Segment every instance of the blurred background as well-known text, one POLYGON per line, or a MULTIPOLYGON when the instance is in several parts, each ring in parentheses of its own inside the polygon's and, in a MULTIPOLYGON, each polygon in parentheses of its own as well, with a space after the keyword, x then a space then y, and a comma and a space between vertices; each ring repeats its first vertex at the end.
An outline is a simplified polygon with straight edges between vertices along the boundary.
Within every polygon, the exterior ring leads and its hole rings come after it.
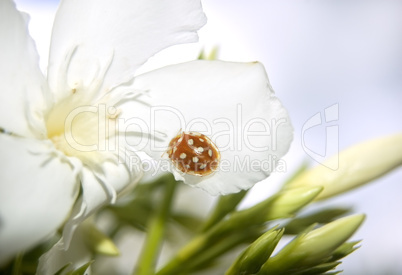
MULTIPOLYGON (((155 56, 141 70, 145 71, 165 65, 195 59, 202 48, 209 52, 215 46, 219 47, 219 59, 231 61, 259 61, 264 64, 277 95, 288 109, 295 128, 294 143, 285 159, 288 172, 294 171, 305 160, 316 166, 320 160, 361 141, 402 131, 402 1, 396 0, 358 1, 325 1, 303 0, 293 1, 245 0, 203 0, 203 6, 209 22, 199 33, 200 40, 198 44, 175 46, 155 56), (321 114, 322 124, 302 130, 305 123, 316 114, 321 114), (335 106, 336 120, 329 122, 325 121, 324 111, 331 106, 335 106), (327 137, 327 127, 332 127, 337 134, 327 137)), ((352 239, 363 241, 360 249, 345 259, 339 269, 345 269, 344 274, 356 275, 363 274, 402 274, 402 238, 400 234, 402 226, 402 169, 400 168, 383 178, 363 187, 331 200, 326 204, 352 206, 355 212, 367 213, 367 220, 352 239)), ((52 24, 58 1, 42 1, 16 0, 18 8, 31 14, 30 31, 36 41, 41 60, 41 66, 45 71, 52 24)), ((269 195, 289 173, 277 173, 254 187, 246 199, 245 205, 254 203, 269 195)))

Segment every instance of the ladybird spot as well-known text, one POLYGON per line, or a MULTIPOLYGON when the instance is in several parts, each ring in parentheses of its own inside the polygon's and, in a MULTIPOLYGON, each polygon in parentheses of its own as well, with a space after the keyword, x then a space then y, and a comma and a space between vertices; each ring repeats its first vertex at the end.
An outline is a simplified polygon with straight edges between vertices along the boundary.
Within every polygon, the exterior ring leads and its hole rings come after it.
POLYGON ((181 153, 180 155, 180 159, 185 159, 186 158, 186 154, 185 153, 181 153))

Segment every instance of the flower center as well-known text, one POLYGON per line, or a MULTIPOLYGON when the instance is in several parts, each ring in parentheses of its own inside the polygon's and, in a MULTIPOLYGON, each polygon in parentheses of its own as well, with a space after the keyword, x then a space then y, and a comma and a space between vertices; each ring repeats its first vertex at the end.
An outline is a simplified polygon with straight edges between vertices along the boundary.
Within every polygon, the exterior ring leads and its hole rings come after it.
POLYGON ((53 108, 47 116, 46 125, 49 139, 53 142, 56 148, 68 156, 77 157, 87 164, 92 164, 101 161, 100 157, 105 154, 100 154, 100 152, 109 149, 109 141, 115 134, 115 119, 118 115, 115 108, 111 107, 107 108, 106 104, 101 104, 96 106, 90 105, 85 105, 85 101, 79 101, 79 97, 74 94, 62 101, 53 108))
POLYGON ((170 141, 167 152, 168 156, 177 169, 182 172, 187 174, 199 176, 206 176, 211 174, 217 170, 220 159, 220 153, 216 145, 205 135, 195 132, 182 132, 170 141))

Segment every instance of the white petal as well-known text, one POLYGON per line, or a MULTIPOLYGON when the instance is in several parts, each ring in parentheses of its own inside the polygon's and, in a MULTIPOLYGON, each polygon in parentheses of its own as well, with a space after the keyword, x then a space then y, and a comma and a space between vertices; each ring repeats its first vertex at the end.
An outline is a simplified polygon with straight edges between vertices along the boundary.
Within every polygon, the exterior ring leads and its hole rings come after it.
POLYGON ((18 135, 28 137, 43 137, 45 130, 43 120, 40 114, 44 107, 43 100, 43 93, 46 89, 44 78, 39 68, 38 57, 34 43, 28 34, 27 23, 28 19, 27 15, 19 13, 15 8, 15 4, 11 1, 5 0, 0 2, 0 40, 2 44, 0 54, 0 130, 5 131, 12 132, 18 135))
POLYGON ((125 125, 119 129, 123 131, 127 130, 141 119, 144 125, 149 125, 149 129, 145 129, 154 137, 158 137, 161 142, 146 144, 141 148, 155 158, 160 158, 168 143, 177 133, 180 129, 190 131, 200 132, 210 137, 217 145, 221 153, 221 160, 220 169, 210 177, 185 176, 186 182, 206 190, 212 194, 226 194, 249 188, 255 183, 264 179, 274 170, 276 162, 287 152, 293 137, 293 129, 287 112, 276 97, 270 85, 263 66, 258 63, 235 63, 216 61, 195 61, 167 67, 136 77, 134 83, 135 89, 148 91, 152 108, 141 107, 140 104, 128 103, 122 106, 121 118, 125 120, 125 125), (162 139, 158 132, 165 133, 166 137, 162 139))
POLYGON ((98 91, 105 92, 122 83, 131 80, 136 69, 150 57, 163 49, 176 44, 194 42, 198 39, 196 31, 205 24, 206 19, 199 0, 118 0, 114 1, 98 0, 64 0, 61 4, 56 16, 53 30, 49 64, 49 83, 56 97, 62 97, 73 89, 78 92, 83 89, 85 93, 98 91))
POLYGON ((1 171, 0 178, 1 183, 0 188, 0 264, 22 250, 28 249, 37 244, 60 227, 67 217, 74 203, 78 193, 77 172, 67 160, 61 160, 51 150, 52 145, 44 142, 30 139, 18 138, 7 135, 1 133, 0 138, 1 153, 0 158, 1 171))
POLYGON ((75 242, 81 238, 80 226, 84 226, 83 223, 86 219, 103 206, 114 202, 116 195, 120 195, 133 186, 138 182, 142 175, 142 171, 138 170, 139 158, 132 153, 122 152, 127 154, 122 158, 115 162, 109 160, 102 163, 97 167, 93 167, 89 168, 84 166, 81 172, 81 179, 82 195, 75 204, 70 216, 65 225, 63 231, 63 235, 59 242, 52 247, 49 251, 40 258, 38 270, 39 274, 53 274, 69 262, 73 263, 72 267, 78 267, 83 261, 87 261, 89 255, 87 250, 75 242), (78 249, 81 249, 80 253, 84 258, 80 258, 73 252, 78 249))
POLYGON ((106 161, 99 165, 98 169, 92 170, 84 166, 81 173, 82 196, 77 201, 72 211, 70 219, 67 221, 63 230, 63 241, 60 243, 64 244, 59 248, 67 249, 77 226, 96 211, 106 204, 114 203, 116 199, 116 195, 123 193, 126 189, 131 187, 138 182, 142 175, 142 171, 138 170, 138 165, 140 162, 136 155, 132 155, 123 163, 106 161))
POLYGON ((61 240, 48 251, 39 258, 39 264, 37 270, 37 274, 48 275, 52 275, 68 264, 72 264, 64 271, 69 271, 74 270, 87 263, 91 260, 91 252, 86 244, 84 233, 82 228, 84 224, 78 227, 71 241, 68 249, 64 251, 62 240, 61 240))

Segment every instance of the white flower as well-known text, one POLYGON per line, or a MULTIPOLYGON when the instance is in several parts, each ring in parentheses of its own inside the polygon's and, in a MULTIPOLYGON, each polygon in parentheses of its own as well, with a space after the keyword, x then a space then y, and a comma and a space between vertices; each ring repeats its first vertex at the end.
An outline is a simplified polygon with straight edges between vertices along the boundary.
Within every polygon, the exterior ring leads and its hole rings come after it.
POLYGON ((260 63, 235 63, 212 61, 197 61, 166 67, 134 78, 135 71, 150 57, 164 48, 181 43, 196 42, 196 31, 205 24, 206 20, 198 0, 146 0, 88 1, 62 0, 54 21, 47 76, 40 73, 35 45, 27 33, 27 16, 18 12, 11 0, 2 0, 0 4, 0 35, 2 43, 0 54, 0 74, 1 80, 0 105, 1 148, 0 231, 0 265, 22 250, 28 249, 48 236, 64 224, 63 237, 55 248, 67 249, 75 229, 82 221, 102 206, 114 202, 119 194, 141 178, 140 161, 134 151, 142 151, 161 161, 170 141, 180 129, 201 132, 211 137, 220 150, 221 158, 218 171, 207 177, 180 175, 175 171, 176 176, 213 194, 234 192, 248 188, 267 177, 274 168, 276 161, 285 154, 292 139, 292 128, 286 111, 274 95, 263 67, 260 63))

